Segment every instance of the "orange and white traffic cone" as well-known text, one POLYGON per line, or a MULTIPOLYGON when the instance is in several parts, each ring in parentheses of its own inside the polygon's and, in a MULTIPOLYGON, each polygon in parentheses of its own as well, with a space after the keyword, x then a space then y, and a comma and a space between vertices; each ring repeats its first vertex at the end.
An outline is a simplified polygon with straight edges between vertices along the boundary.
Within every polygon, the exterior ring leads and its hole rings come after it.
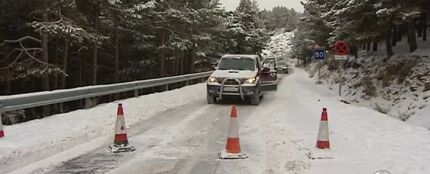
POLYGON ((230 121, 229 132, 226 145, 225 150, 219 153, 219 157, 222 159, 243 159, 248 157, 246 155, 241 153, 240 143, 239 138, 239 132, 238 128, 237 115, 236 106, 233 105, 232 107, 230 121))
POLYGON ((322 149, 329 149, 330 147, 329 136, 328 119, 327 109, 325 108, 324 107, 322 113, 321 117, 321 121, 320 123, 318 136, 317 143, 317 148, 322 149))
POLYGON ((124 115, 122 104, 118 104, 117 114, 117 118, 115 126, 115 131, 114 144, 110 146, 109 147, 112 152, 126 152, 135 150, 134 147, 130 146, 129 145, 128 139, 127 137, 126 128, 125 124, 124 115))
POLYGON ((4 137, 3 125, 2 125, 1 112, 0 114, 0 138, 4 137))

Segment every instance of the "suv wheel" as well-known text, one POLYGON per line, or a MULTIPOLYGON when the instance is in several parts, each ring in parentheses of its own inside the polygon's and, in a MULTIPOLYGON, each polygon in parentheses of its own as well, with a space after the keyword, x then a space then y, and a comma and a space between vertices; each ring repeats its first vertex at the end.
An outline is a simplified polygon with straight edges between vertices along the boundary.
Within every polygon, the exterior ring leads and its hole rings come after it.
POLYGON ((213 97, 209 95, 207 95, 207 103, 210 104, 214 104, 216 100, 216 97, 213 97))
POLYGON ((251 97, 251 101, 250 99, 252 105, 259 105, 260 101, 260 94, 256 93, 255 95, 251 97))

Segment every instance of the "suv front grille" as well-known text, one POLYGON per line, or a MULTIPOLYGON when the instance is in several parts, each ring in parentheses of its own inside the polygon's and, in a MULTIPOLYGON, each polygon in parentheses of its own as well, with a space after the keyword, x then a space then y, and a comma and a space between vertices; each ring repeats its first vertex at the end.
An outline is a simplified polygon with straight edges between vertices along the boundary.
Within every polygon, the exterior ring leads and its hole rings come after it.
POLYGON ((239 85, 237 81, 232 79, 228 79, 224 84, 225 85, 239 85))
MULTIPOLYGON (((239 83, 234 79, 229 79, 223 84, 226 85, 239 85, 239 83)), ((222 83, 225 78, 219 78, 218 81, 219 79, 219 83, 222 83)), ((239 80, 241 83, 242 84, 243 84, 245 80, 243 79, 239 79, 239 80)))

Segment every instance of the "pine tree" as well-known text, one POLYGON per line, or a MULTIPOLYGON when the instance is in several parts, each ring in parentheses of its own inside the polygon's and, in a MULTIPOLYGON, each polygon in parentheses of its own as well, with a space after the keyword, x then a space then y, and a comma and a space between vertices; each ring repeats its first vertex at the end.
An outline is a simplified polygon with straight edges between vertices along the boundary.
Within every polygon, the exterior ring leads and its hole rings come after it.
POLYGON ((263 26, 259 26, 257 20, 259 9, 256 1, 245 0, 241 0, 241 1, 235 12, 231 12, 226 14, 226 18, 224 22, 225 24, 225 31, 221 35, 221 42, 225 44, 221 47, 223 47, 225 52, 230 53, 255 54, 259 54, 263 48, 267 39, 266 32, 263 26))

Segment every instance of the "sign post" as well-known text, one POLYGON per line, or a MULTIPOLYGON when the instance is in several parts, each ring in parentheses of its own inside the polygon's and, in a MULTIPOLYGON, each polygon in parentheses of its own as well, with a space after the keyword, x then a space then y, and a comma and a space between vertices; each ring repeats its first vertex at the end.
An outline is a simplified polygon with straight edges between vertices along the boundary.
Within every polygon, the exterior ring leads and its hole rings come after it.
POLYGON ((319 49, 315 49, 314 54, 314 56, 315 60, 319 61, 318 70, 318 82, 316 83, 320 84, 323 82, 321 82, 320 71, 321 67, 321 63, 325 58, 326 50, 321 48, 317 48, 319 49))
POLYGON ((343 95, 342 94, 342 62, 347 60, 348 58, 349 51, 349 47, 347 43, 344 41, 337 41, 335 44, 335 60, 338 60, 339 65, 338 69, 339 75, 339 96, 343 95))

